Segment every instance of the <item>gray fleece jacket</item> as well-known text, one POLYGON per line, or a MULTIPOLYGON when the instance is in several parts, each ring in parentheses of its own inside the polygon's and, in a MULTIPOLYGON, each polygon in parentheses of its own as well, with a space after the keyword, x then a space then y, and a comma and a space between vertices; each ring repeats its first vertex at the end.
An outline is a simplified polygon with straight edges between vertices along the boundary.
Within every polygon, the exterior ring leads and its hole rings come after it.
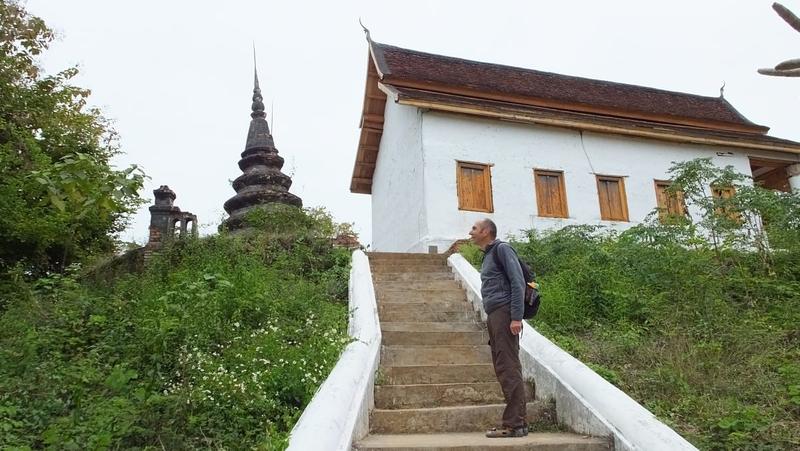
POLYGON ((482 282, 481 291, 483 302, 483 308, 488 315, 503 305, 510 304, 511 320, 521 320, 523 313, 523 303, 525 282, 516 254, 509 244, 496 239, 487 246, 481 269, 481 278, 482 282), (495 264, 495 252, 498 260, 502 260, 507 274, 502 273, 502 268, 495 264))

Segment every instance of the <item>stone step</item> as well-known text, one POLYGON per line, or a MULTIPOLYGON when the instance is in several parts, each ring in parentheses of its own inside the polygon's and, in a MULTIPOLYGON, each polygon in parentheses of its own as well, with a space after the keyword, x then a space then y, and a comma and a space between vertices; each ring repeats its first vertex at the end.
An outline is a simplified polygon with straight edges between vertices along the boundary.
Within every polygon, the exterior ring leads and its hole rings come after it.
POLYGON ((457 281, 453 279, 448 280, 415 281, 380 281, 375 284, 377 289, 388 291, 394 290, 417 291, 438 290, 459 289, 463 290, 457 281))
POLYGON ((432 365, 384 366, 379 371, 379 382, 383 384, 394 384, 398 385, 409 384, 441 384, 463 382, 497 382, 492 363, 479 363, 477 364, 454 364, 432 365))
POLYGON ((492 362, 489 345, 455 346, 435 346, 401 345, 399 346, 383 346, 381 364, 387 366, 426 365, 488 363, 492 362))
MULTIPOLYGON (((375 387, 375 408, 382 409, 396 409, 492 404, 497 404, 505 402, 499 382, 489 382, 400 385, 380 385, 375 387)), ((532 400, 531 390, 526 389, 528 396, 527 400, 532 400)))
MULTIPOLYGON (((470 308, 460 306, 458 311, 450 312, 426 312, 425 319, 432 322, 463 322, 474 321, 478 318, 477 314, 470 308)), ((404 306, 402 304, 385 304, 387 310, 379 310, 380 322, 405 322, 418 320, 420 317, 418 311, 410 309, 402 310, 396 310, 404 306)))
POLYGON ((416 260, 404 260, 370 259, 370 269, 389 270, 393 268, 410 271, 418 271, 421 269, 432 269, 435 271, 440 271, 446 268, 450 270, 445 260, 432 260, 428 259, 416 260))
POLYGON ((514 451, 609 451, 613 448, 607 439, 590 437, 567 433, 532 433, 525 437, 497 439, 486 438, 483 432, 464 432, 462 433, 415 434, 398 434, 394 435, 374 434, 369 435, 354 445, 355 449, 361 451, 407 451, 412 450, 435 451, 476 451, 491 450, 514 451))
POLYGON ((440 280, 455 280, 452 273, 445 271, 439 272, 402 272, 380 273, 373 273, 373 279, 374 283, 394 282, 424 282, 440 280))
MULTIPOLYGON (((466 296, 462 294, 460 296, 452 295, 446 295, 446 297, 432 296, 420 296, 410 293, 404 297, 399 295, 388 297, 384 295, 379 295, 376 300, 379 308, 400 305, 408 305, 412 304, 418 307, 424 308, 428 311, 452 311, 473 310, 473 304, 467 301, 466 296)), ((417 320, 423 320, 425 317, 418 317, 417 320)))
POLYGON ((373 276, 391 275, 398 274, 453 274, 451 270, 447 267, 442 265, 442 266, 411 267, 406 268, 402 267, 371 267, 371 272, 373 276))
MULTIPOLYGON (((460 406, 408 409, 374 409, 371 414, 370 421, 370 431, 374 433, 387 433, 391 434, 400 433, 412 434, 417 433, 466 432, 484 431, 499 425, 506 404, 489 404, 476 406, 460 406)), ((550 418, 555 419, 555 407, 548 401, 537 401, 527 403, 527 416, 529 420, 544 418, 550 418)))
POLYGON ((378 302, 432 302, 448 300, 466 300, 466 294, 464 290, 459 288, 442 289, 434 290, 404 290, 390 289, 392 290, 382 289, 379 284, 376 290, 376 298, 378 302))
MULTIPOLYGON (((420 321, 418 322, 410 321, 408 322, 382 322, 380 325, 382 331, 436 332, 476 332, 483 331, 486 327, 474 321, 464 322, 434 322, 420 321)), ((418 318, 423 321, 426 318, 418 318)))
POLYGON ((382 332, 383 344, 389 346, 402 346, 406 345, 429 346, 473 345, 483 345, 488 343, 488 333, 480 331, 385 331, 382 332))
POLYGON ((417 253, 406 253, 384 252, 369 252, 367 255, 370 260, 422 260, 445 261, 444 255, 439 254, 417 253))
POLYGON ((411 315, 411 318, 421 319, 419 318, 432 319, 431 315, 443 312, 473 312, 471 305, 463 301, 452 301, 424 303, 413 302, 405 303, 400 302, 390 303, 378 303, 378 310, 380 321, 389 322, 389 316, 383 316, 386 314, 390 315, 400 313, 411 315))
POLYGON ((370 261, 370 267, 373 271, 382 272, 452 272, 452 268, 448 265, 446 261, 442 260, 443 261, 370 261))

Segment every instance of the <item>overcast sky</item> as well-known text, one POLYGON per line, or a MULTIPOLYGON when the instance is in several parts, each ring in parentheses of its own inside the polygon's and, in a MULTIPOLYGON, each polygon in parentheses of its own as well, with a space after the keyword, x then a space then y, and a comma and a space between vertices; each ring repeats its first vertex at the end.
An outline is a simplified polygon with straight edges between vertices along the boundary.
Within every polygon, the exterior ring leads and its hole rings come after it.
MULTIPOLYGON (((276 146, 287 162, 283 170, 294 178, 291 191, 302 198, 305 206, 326 206, 338 221, 354 222, 364 244, 371 241, 370 196, 348 192, 356 152, 367 62, 367 46, 357 18, 361 17, 376 41, 433 53, 716 97, 724 80, 726 98, 751 121, 771 127, 770 135, 800 141, 800 80, 760 76, 755 69, 800 56, 800 36, 776 15, 767 0, 577 1, 314 1, 190 1, 28 0, 28 11, 43 18, 61 36, 42 61, 49 73, 77 64, 81 72, 75 84, 92 89, 91 102, 115 120, 125 154, 116 160, 117 165, 139 164, 151 178, 144 194, 151 201, 153 188, 166 183, 177 193, 176 205, 199 216, 202 233, 213 233, 224 214, 223 203, 235 193, 229 183, 241 173, 236 165, 246 140, 252 91, 252 43, 257 47, 259 75, 276 146)), ((146 205, 138 212, 122 239, 146 242, 149 217, 146 205)), ((800 15, 800 0, 785 0, 783 4, 800 15)))

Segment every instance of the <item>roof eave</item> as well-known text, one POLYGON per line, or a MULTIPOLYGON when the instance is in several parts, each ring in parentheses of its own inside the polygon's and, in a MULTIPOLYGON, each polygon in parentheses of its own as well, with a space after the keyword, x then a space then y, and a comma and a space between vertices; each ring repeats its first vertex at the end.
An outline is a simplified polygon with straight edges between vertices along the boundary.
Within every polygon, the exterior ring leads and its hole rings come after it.
POLYGON ((592 115, 575 113, 573 118, 558 117, 560 112, 539 108, 534 113, 510 104, 505 108, 471 104, 469 98, 459 98, 462 102, 451 102, 427 99, 422 96, 409 95, 408 91, 400 89, 396 103, 415 107, 468 115, 486 117, 513 122, 544 125, 653 139, 665 141, 765 150, 800 154, 800 143, 786 140, 772 139, 763 135, 748 135, 744 133, 738 137, 726 137, 716 136, 712 130, 686 127, 684 131, 679 127, 669 128, 662 124, 611 118, 616 124, 593 120, 592 115))
POLYGON ((397 79, 391 76, 387 76, 381 79, 384 84, 395 86, 474 98, 479 99, 506 102, 524 105, 606 116, 658 122, 724 131, 731 131, 758 134, 766 134, 770 128, 750 122, 751 125, 705 120, 691 119, 673 116, 669 117, 633 111, 608 109, 584 104, 559 102, 547 99, 509 95, 501 93, 475 90, 456 86, 440 85, 412 80, 397 79))
POLYGON ((380 66, 386 62, 382 60, 382 54, 380 49, 373 45, 372 41, 368 39, 369 45, 369 50, 363 107, 360 122, 360 135, 356 158, 351 179, 350 191, 354 193, 371 194, 372 188, 372 178, 377 160, 377 155, 383 130, 384 114, 387 97, 386 93, 379 88, 380 81, 384 76, 380 66))

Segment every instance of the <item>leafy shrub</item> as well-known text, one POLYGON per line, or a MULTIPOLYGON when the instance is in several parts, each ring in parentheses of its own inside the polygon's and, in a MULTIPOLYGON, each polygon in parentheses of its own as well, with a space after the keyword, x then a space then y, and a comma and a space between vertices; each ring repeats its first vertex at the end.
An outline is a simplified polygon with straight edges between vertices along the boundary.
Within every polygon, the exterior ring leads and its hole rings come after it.
MULTIPOLYGON (((533 324, 539 331, 625 391, 703 450, 759 450, 798 449, 800 445, 800 332, 800 195, 774 192, 750 185, 746 178, 729 168, 717 168, 706 160, 694 160, 673 166, 673 190, 681 190, 695 215, 660 223, 656 211, 641 224, 621 233, 594 226, 572 226, 549 232, 530 230, 511 244, 537 274, 544 302, 533 324), (709 190, 710 185, 735 185, 735 194, 728 199, 716 199, 709 190)), ((466 253, 473 263, 480 260, 480 252, 466 253)))
POLYGON ((0 447, 79 449, 137 448, 166 449, 282 449, 294 423, 334 364, 348 339, 346 300, 349 251, 332 247, 325 236, 333 221, 323 211, 308 215, 299 209, 273 211, 270 226, 281 225, 280 233, 222 234, 201 239, 185 238, 162 250, 141 274, 129 274, 109 285, 79 279, 79 268, 30 283, 17 280, 15 296, 0 320, 0 447))
POLYGON ((71 85, 78 68, 68 68, 58 73, 45 76, 36 61, 37 56, 46 51, 54 38, 53 32, 37 17, 29 15, 19 1, 0 0, 0 110, 0 246, 0 274, 11 270, 17 274, 38 276, 53 270, 62 271, 69 263, 82 260, 94 253, 112 251, 115 244, 114 233, 124 229, 128 215, 142 203, 138 194, 145 176, 135 165, 121 171, 113 168, 109 160, 119 152, 117 133, 98 109, 86 107, 90 90, 71 85))

